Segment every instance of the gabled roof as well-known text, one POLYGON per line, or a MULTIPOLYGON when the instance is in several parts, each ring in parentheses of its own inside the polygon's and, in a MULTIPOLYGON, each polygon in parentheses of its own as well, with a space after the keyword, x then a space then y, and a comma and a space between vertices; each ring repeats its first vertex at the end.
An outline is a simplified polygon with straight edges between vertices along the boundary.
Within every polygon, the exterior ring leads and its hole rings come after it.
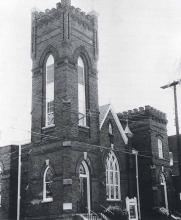
POLYGON ((128 139, 121 124, 117 115, 113 109, 112 105, 111 104, 107 104, 99 107, 100 113, 99 119, 100 123, 100 129, 102 128, 102 124, 103 125, 106 118, 109 112, 110 110, 112 114, 116 124, 123 139, 125 144, 129 143, 128 142, 128 139))

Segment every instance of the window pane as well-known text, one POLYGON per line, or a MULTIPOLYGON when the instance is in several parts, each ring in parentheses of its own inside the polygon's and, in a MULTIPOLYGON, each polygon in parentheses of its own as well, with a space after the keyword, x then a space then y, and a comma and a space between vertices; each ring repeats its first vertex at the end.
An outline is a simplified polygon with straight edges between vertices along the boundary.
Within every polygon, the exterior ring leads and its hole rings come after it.
POLYGON ((79 174, 86 174, 85 170, 83 165, 81 164, 79 168, 79 174))
POLYGON ((51 54, 47 60, 46 67, 46 126, 49 126, 54 124, 54 59, 52 55, 51 54))
POLYGON ((119 195, 118 186, 115 187, 116 199, 120 198, 119 197, 119 195))
POLYGON ((49 66, 47 66, 47 84, 54 82, 54 64, 53 64, 49 66))
POLYGON ((109 185, 106 185, 106 196, 109 197, 109 185))
POLYGON ((78 114, 79 121, 79 125, 86 126, 86 107, 85 90, 85 79, 84 64, 81 58, 79 56, 78 63, 78 108, 79 116, 78 114))
POLYGON ((163 158, 163 149, 162 142, 159 138, 158 140, 158 149, 159 157, 162 158, 163 158))
POLYGON ((118 172, 116 172, 115 175, 115 184, 118 185, 118 172))
POLYGON ((51 183, 46 183, 46 198, 51 198, 52 196, 51 183))
POLYGON ((111 199, 115 198, 114 197, 114 186, 111 186, 111 199))
POLYGON ((53 178, 53 174, 52 170, 48 167, 47 167, 44 174, 44 181, 43 188, 44 186, 43 191, 43 199, 46 199, 44 200, 51 198, 52 198, 52 186, 53 178))
POLYGON ((171 152, 169 152, 170 164, 170 166, 173 166, 173 153, 171 152))
POLYGON ((47 182, 51 182, 53 177, 53 174, 51 169, 49 168, 46 173, 46 177, 45 181, 47 182))
POLYGON ((120 199, 120 192, 119 177, 120 179, 119 167, 117 159, 114 154, 113 152, 110 152, 106 160, 106 167, 105 165, 106 171, 106 193, 108 193, 108 194, 107 198, 112 200, 116 200, 120 199))
POLYGON ((54 124, 54 103, 55 102, 51 101, 47 103, 47 125, 51 125, 54 124))
POLYGON ((113 134, 112 126, 110 122, 109 125, 109 134, 113 135, 111 134, 113 134))
POLYGON ((113 184, 113 172, 110 172, 110 184, 113 184))
POLYGON ((84 85, 85 84, 84 79, 84 71, 83 67, 78 66, 78 83, 84 85))

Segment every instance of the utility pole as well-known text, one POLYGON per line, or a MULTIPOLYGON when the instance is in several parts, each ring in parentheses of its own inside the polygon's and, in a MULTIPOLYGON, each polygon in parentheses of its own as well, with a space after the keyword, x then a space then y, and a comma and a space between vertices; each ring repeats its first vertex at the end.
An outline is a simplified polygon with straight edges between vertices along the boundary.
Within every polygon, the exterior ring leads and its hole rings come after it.
POLYGON ((179 130, 179 125, 178 114, 177 99, 177 93, 176 86, 181 83, 181 78, 180 80, 174 81, 171 83, 163 86, 160 88, 164 89, 168 88, 173 87, 174 91, 174 99, 175 115, 175 121, 176 131, 177 145, 178 157, 179 171, 179 175, 181 178, 181 149, 180 145, 179 130))
POLYGON ((18 158, 18 182, 17 197, 17 220, 20 220, 20 207, 21 191, 21 154, 22 148, 21 150, 21 146, 19 143, 18 158))

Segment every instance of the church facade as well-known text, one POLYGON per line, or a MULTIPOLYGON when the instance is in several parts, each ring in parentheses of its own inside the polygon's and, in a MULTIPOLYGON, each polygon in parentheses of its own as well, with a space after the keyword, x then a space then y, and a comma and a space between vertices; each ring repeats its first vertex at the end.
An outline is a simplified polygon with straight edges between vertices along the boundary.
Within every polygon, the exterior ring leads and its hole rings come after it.
MULTIPOLYGON (((150 212, 155 207, 164 207, 168 209, 172 208, 172 185, 169 164, 169 154, 166 127, 167 121, 164 114, 148 106, 140 109, 121 114, 116 114, 111 105, 99 106, 98 99, 98 74, 97 70, 98 54, 98 24, 96 12, 86 14, 79 9, 72 6, 70 0, 62 0, 55 8, 41 12, 33 11, 32 16, 31 56, 33 64, 32 71, 32 120, 31 143, 22 147, 21 163, 20 218, 28 220, 51 219, 77 219, 79 214, 95 215, 98 220, 98 215, 109 207, 119 207, 123 210, 126 209, 126 198, 138 197, 138 187, 140 183, 140 209, 143 214, 150 212), (133 149, 139 154, 138 163, 140 180, 136 179, 136 158, 133 149)), ((0 213, 7 213, 7 219, 16 219, 17 196, 18 178, 18 147, 14 145, 12 154, 10 146, 8 149, 13 156, 8 158, 9 163, 5 163, 4 148, 0 149, 2 153, 0 157, 1 167, 0 178, 1 182, 0 213), (12 160, 17 165, 12 167, 8 165, 12 160)))

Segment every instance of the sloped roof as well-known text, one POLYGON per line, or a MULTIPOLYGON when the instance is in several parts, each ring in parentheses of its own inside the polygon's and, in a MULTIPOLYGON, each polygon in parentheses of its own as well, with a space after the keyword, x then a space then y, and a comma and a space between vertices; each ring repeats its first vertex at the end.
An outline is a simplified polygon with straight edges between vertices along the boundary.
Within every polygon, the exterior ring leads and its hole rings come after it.
POLYGON ((108 112, 110 108, 110 104, 105 104, 107 105, 103 105, 99 107, 100 115, 99 114, 99 119, 100 127, 102 127, 102 125, 107 115, 106 113, 108 112))
POLYGON ((128 139, 122 126, 117 115, 113 109, 112 105, 111 104, 107 104, 99 107, 100 115, 99 119, 100 123, 100 129, 102 128, 102 124, 103 125, 106 118, 109 112, 110 110, 112 114, 116 124, 123 139, 125 144, 129 143, 128 142, 128 139))

